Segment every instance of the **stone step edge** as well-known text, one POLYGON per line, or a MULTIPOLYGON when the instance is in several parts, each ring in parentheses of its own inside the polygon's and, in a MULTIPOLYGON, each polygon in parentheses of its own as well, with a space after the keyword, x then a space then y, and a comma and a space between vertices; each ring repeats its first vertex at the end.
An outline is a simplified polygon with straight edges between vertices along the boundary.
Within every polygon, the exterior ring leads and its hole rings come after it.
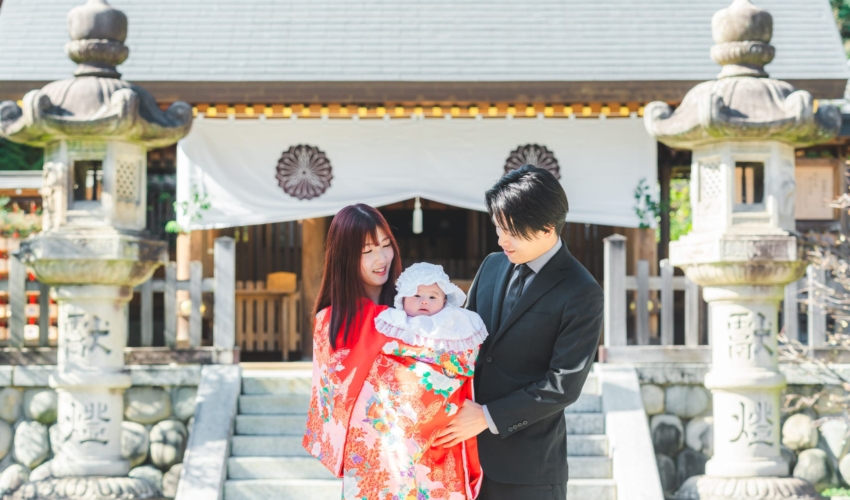
MULTIPOLYGON (((324 476, 330 474, 321 463, 309 457, 231 457, 227 459, 228 479, 241 480, 257 480, 264 479, 273 480, 282 475, 289 475, 284 471, 291 470, 296 475, 305 475, 306 477, 299 478, 295 477, 286 479, 320 479, 324 476)), ((573 456, 567 458, 568 467, 576 474, 576 479, 611 479, 612 470, 612 462, 609 457, 591 456, 573 456)), ((324 480, 334 480, 328 478, 324 480)))
MULTIPOLYGON (((231 454, 229 457, 258 457, 262 456, 283 457, 305 457, 304 453, 306 453, 300 446, 301 435, 232 435, 231 454), (248 447, 250 442, 256 442, 265 443, 271 445, 268 441, 295 442, 299 443, 298 454, 264 455, 255 455, 233 454, 233 449, 242 446, 248 447)), ((607 441, 608 437, 606 434, 569 434, 567 440, 568 451, 568 456, 606 456, 610 458, 610 450, 604 455, 570 455, 570 443, 576 443, 576 441, 607 441)))

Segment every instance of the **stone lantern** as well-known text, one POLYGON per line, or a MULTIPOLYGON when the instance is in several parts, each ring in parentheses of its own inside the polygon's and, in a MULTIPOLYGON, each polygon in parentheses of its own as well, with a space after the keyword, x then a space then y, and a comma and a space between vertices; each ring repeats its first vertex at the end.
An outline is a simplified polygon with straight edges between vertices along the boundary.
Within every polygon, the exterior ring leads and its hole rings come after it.
POLYGON ((59 396, 58 421, 61 450, 50 464, 46 479, 27 484, 16 494, 24 498, 88 498, 95 491, 110 491, 110 498, 146 498, 160 495, 144 480, 126 478, 130 463, 121 457, 120 448, 123 414, 123 392, 131 383, 124 361, 128 324, 128 305, 134 286, 148 280, 156 268, 168 260, 167 244, 146 237, 146 150, 173 144, 188 133, 192 120, 191 106, 180 101, 161 111, 152 95, 138 86, 121 79, 115 67, 128 57, 126 16, 102 0, 91 0, 69 12, 68 24, 71 40, 66 46, 67 55, 78 64, 73 78, 54 82, 26 94, 21 107, 10 101, 0 103, 0 136, 16 142, 44 148, 43 231, 21 245, 20 255, 41 282, 52 286, 58 306, 59 350, 57 372, 49 379, 59 396))
POLYGON ((812 95, 785 82, 769 78, 763 66, 773 60, 772 15, 744 0, 734 0, 730 6, 716 13, 712 20, 713 45, 710 57, 723 67, 717 79, 699 84, 687 94, 675 112, 665 102, 651 102, 645 109, 645 124, 649 134, 670 147, 692 150, 691 189, 693 231, 670 246, 670 261, 683 268, 690 279, 704 287, 704 298, 709 304, 710 341, 712 348, 712 367, 704 383, 712 391, 714 415, 714 456, 706 465, 706 475, 689 479, 675 496, 680 499, 801 499, 820 498, 808 482, 788 477, 789 467, 780 452, 780 393, 787 383, 778 369, 777 334, 778 309, 785 285, 798 279, 804 271, 794 232, 795 149, 835 138, 841 124, 840 111, 825 104, 816 109, 812 95))

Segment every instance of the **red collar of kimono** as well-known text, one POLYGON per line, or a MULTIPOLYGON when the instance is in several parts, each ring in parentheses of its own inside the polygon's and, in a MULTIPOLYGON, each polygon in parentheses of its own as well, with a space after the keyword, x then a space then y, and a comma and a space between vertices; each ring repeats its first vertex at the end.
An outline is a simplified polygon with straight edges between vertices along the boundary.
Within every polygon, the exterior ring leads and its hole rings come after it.
POLYGON ((369 300, 363 299, 360 303, 360 310, 355 319, 358 323, 350 333, 353 333, 353 343, 348 354, 342 362, 342 367, 338 372, 339 380, 343 381, 353 375, 351 382, 347 387, 347 393, 343 397, 347 407, 354 402, 359 394, 368 372, 379 354, 384 344, 391 339, 376 330, 375 324, 375 318, 389 306, 375 304, 369 300))

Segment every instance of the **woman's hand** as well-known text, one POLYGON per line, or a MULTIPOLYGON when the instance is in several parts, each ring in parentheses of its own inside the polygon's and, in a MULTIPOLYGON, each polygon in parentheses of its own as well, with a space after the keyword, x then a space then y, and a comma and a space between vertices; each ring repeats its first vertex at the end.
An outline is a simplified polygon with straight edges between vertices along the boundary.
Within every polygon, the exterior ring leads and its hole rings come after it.
POLYGON ((482 406, 470 400, 466 400, 456 416, 442 432, 437 437, 432 445, 434 447, 441 446, 446 447, 450 447, 476 436, 480 433, 488 428, 488 426, 482 406))

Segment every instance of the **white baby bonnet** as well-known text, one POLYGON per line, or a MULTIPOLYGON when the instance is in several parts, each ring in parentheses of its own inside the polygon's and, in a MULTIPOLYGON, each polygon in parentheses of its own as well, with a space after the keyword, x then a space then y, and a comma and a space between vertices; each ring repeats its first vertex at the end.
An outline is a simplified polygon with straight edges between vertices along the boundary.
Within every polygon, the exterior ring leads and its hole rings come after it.
POLYGON ((465 303, 466 295, 462 290, 451 282, 449 277, 443 270, 442 266, 428 263, 416 263, 407 268, 398 278, 396 284, 397 294, 394 301, 394 308, 403 310, 403 298, 415 296, 420 285, 427 285, 436 284, 447 296, 447 306, 461 307, 465 303))
POLYGON ((397 282, 398 293, 395 299, 395 308, 388 309, 379 314, 375 321, 376 329, 388 337, 398 339, 410 345, 443 350, 463 351, 477 348, 488 337, 486 327, 478 314, 461 308, 466 296, 461 289, 451 283, 441 266, 425 263, 416 263, 402 273, 397 282), (419 285, 437 284, 447 295, 447 305, 439 312, 431 316, 423 316, 409 317, 403 309, 403 298, 415 295, 419 285))

